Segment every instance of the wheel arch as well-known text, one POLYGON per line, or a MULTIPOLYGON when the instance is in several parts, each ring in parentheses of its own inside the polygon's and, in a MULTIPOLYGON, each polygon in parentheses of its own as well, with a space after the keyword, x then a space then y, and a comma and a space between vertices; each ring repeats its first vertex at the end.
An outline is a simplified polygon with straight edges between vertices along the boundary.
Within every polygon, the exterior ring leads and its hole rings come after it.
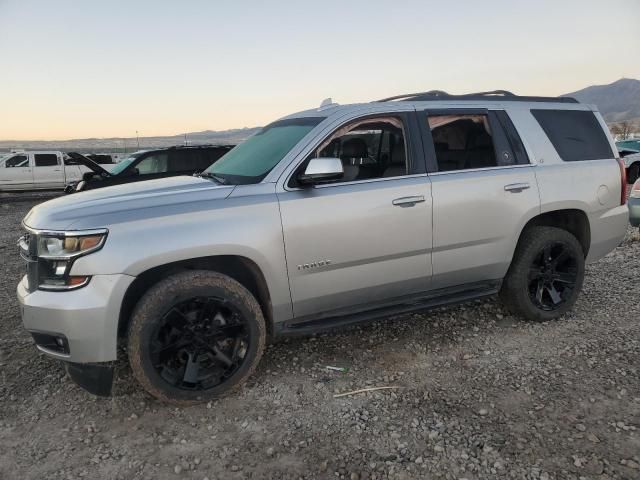
POLYGON ((525 231, 530 228, 538 226, 544 226, 560 228, 574 235, 582 246, 585 258, 587 257, 591 244, 591 231, 589 219, 586 213, 582 210, 574 208, 561 209, 544 212, 537 215, 532 218, 525 224, 521 230, 516 247, 517 250, 525 231))
POLYGON ((262 310, 266 323, 268 335, 272 336, 274 327, 272 306, 270 292, 264 274, 258 265, 252 260, 246 257, 237 255, 218 255, 214 256, 201 257, 177 261, 152 267, 140 273, 127 289, 122 302, 118 322, 118 337, 123 338, 126 334, 132 312, 139 299, 154 285, 163 279, 176 273, 192 270, 205 270, 214 271, 229 276, 243 285, 257 300, 262 310))

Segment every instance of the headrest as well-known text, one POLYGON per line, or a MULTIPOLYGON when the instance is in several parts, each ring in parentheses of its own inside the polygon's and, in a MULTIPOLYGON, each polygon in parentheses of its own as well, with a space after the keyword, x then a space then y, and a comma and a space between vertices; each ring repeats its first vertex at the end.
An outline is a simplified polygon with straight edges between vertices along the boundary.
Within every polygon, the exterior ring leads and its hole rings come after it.
POLYGON ((368 149, 366 143, 363 139, 359 138, 351 138, 342 143, 342 151, 341 158, 364 158, 368 157, 368 149))
POLYGON ((475 149, 482 148, 493 147, 493 144, 491 136, 487 132, 483 132, 478 134, 474 137, 473 142, 470 148, 477 148, 475 149))

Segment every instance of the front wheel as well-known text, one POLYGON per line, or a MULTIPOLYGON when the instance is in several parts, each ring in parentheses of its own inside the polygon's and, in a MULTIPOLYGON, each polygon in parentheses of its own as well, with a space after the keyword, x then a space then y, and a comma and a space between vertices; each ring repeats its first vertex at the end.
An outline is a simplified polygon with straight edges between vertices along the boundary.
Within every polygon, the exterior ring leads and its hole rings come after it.
POLYGON ((265 322, 260 306, 248 290, 230 277, 210 271, 190 271, 176 274, 162 280, 145 293, 133 312, 128 335, 128 356, 134 376, 149 393, 161 400, 181 405, 187 405, 218 398, 238 387, 253 373, 262 355, 266 340, 265 322))
POLYGON ((581 245, 571 233, 555 227, 533 227, 526 230, 521 237, 512 262, 502 287, 500 294, 504 302, 513 312, 521 315, 530 320, 543 321, 554 319, 569 311, 576 301, 583 283, 585 267, 585 255, 581 245))

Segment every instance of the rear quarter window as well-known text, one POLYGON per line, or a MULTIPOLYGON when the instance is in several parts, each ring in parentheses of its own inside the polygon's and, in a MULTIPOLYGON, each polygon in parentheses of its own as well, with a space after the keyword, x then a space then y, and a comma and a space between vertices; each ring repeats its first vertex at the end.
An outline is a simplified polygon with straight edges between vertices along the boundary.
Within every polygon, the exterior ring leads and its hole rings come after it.
POLYGON ((531 112, 544 131, 563 161, 580 161, 604 159, 610 159, 614 157, 609 141, 600 124, 592 111, 560 110, 534 109, 531 112))

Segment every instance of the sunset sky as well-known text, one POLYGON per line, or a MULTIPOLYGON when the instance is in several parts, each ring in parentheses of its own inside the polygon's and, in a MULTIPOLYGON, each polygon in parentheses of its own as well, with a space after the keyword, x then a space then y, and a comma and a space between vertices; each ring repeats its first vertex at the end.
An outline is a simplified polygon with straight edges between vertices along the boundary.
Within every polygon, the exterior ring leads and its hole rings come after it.
POLYGON ((609 83, 623 77, 640 78, 640 0, 436 1, 240 1, 134 1, 0 0, 0 140, 55 139, 94 137, 122 137, 162 135, 260 125, 291 112, 317 106, 327 96, 340 103, 367 101, 399 93, 439 89, 455 93, 501 88, 520 94, 558 95, 591 85, 609 83))

